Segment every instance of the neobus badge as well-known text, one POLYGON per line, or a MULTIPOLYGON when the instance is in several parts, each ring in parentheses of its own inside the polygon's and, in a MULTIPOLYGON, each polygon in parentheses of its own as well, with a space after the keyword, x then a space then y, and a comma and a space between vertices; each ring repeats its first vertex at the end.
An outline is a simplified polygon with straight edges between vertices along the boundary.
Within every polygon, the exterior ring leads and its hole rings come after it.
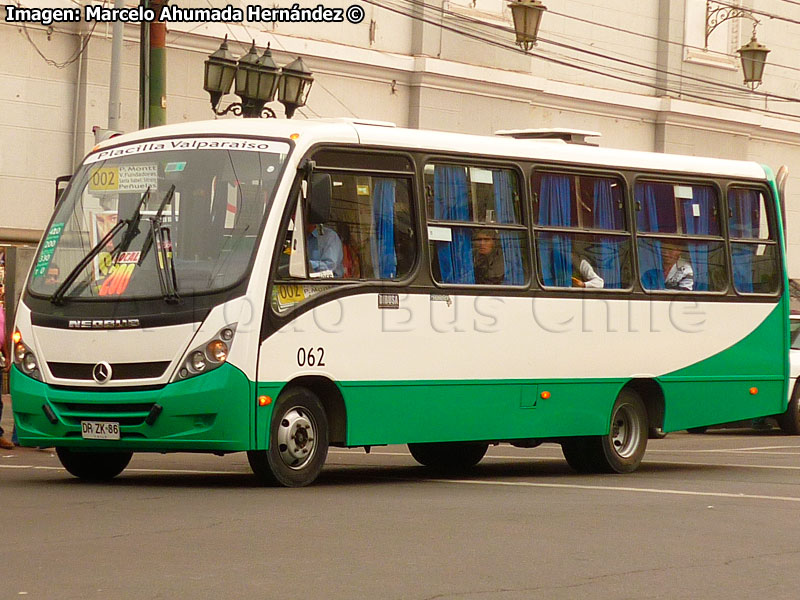
POLYGON ((93 320, 69 320, 68 324, 68 328, 75 329, 115 329, 140 327, 140 320, 137 318, 131 318, 129 319, 115 319, 93 320))

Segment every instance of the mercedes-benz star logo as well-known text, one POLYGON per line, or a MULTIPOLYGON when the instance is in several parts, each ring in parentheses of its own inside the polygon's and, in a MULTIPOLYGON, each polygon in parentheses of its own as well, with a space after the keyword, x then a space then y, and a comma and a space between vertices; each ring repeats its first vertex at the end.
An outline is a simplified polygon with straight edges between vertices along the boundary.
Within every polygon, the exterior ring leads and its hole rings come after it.
POLYGON ((111 379, 112 374, 112 370, 111 365, 107 362, 103 361, 94 365, 92 372, 92 375, 95 382, 99 384, 103 384, 107 382, 111 379))

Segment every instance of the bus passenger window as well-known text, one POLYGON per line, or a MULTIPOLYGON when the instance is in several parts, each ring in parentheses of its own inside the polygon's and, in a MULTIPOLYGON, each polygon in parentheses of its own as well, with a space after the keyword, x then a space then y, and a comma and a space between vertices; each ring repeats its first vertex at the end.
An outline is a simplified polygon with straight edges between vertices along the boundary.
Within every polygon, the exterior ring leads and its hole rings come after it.
POLYGON ((547 287, 598 289, 628 289, 631 285, 631 245, 624 212, 624 190, 622 181, 614 177, 536 171, 532 178, 533 211, 535 219, 536 245, 542 284, 547 287))
POLYGON ((774 293, 779 289, 780 281, 779 254, 777 246, 776 228, 772 225, 772 215, 767 212, 764 194, 760 190, 734 187, 729 190, 728 200, 729 229, 731 241, 731 258, 734 287, 739 293, 774 293))
POLYGON ((642 286, 646 291, 719 292, 724 291, 728 285, 727 267, 720 223, 719 197, 715 187, 701 184, 645 181, 638 181, 635 187, 635 196, 637 216, 639 267, 642 286))
POLYGON ((471 166, 443 164, 427 164, 424 170, 432 276, 438 282, 448 284, 464 284, 520 286, 527 282, 527 233, 522 222, 517 175, 510 169, 486 168, 471 166))

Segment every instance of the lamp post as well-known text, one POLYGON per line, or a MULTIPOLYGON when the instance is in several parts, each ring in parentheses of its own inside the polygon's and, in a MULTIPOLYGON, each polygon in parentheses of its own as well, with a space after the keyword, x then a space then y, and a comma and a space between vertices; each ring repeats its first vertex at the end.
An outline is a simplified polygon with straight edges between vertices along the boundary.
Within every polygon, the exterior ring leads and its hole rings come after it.
POLYGON ((274 100, 276 91, 280 90, 277 99, 284 104, 287 118, 291 118, 296 109, 305 105, 313 80, 312 73, 306 69, 300 58, 280 70, 274 61, 269 46, 259 58, 254 41, 248 52, 237 61, 227 48, 227 35, 218 50, 211 54, 205 62, 204 89, 209 93, 213 112, 221 117, 229 112, 249 118, 264 117, 276 117, 274 111, 264 105, 274 100), (235 90, 241 101, 237 103, 233 103, 223 110, 217 110, 222 96, 228 93, 235 80, 235 90))
POLYGON ((744 83, 754 90, 762 83, 762 77, 767 55, 770 51, 765 45, 759 43, 756 38, 756 28, 760 22, 748 9, 719 4, 706 0, 705 45, 705 49, 708 50, 708 40, 710 35, 720 24, 731 19, 747 18, 753 21, 753 30, 750 42, 737 50, 741 60, 744 77, 744 83))
POLYGON ((547 9, 540 0, 515 0, 507 5, 512 12, 516 37, 516 42, 526 53, 536 44, 538 32, 542 16, 547 9))

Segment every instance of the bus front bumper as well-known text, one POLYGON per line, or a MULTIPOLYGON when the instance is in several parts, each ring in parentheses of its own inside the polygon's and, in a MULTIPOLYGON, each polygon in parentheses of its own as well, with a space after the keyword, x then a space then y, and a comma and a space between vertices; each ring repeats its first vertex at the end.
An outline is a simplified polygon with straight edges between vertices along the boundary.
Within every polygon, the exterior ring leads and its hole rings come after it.
POLYGON ((231 452, 252 448, 251 429, 254 389, 244 373, 230 365, 226 364, 211 372, 155 389, 127 390, 123 388, 111 388, 99 391, 95 388, 59 388, 34 380, 13 367, 9 376, 17 435, 22 446, 93 448, 100 450, 231 452), (119 423, 120 440, 84 439, 82 423, 87 421, 119 423))

